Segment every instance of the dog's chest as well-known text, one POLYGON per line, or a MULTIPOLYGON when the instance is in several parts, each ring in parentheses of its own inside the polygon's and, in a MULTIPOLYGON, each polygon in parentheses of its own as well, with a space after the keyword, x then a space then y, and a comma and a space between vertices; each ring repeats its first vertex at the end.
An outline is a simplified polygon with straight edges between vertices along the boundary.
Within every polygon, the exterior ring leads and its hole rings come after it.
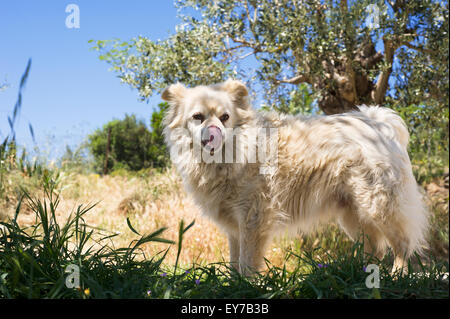
POLYGON ((224 175, 217 175, 213 178, 205 179, 200 179, 196 181, 191 180, 186 184, 186 188, 193 198, 196 204, 201 208, 203 213, 214 219, 218 218, 220 211, 226 209, 231 206, 236 202, 241 200, 240 197, 239 184, 235 179, 231 179, 224 175))

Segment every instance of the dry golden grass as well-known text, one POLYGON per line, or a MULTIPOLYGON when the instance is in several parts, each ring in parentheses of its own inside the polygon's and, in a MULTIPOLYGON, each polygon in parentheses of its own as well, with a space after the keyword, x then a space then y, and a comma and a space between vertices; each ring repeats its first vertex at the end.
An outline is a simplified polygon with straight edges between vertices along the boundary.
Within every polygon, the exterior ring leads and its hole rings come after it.
MULTIPOLYGON (((148 234, 162 227, 167 227, 163 237, 177 242, 179 223, 183 218, 186 225, 195 219, 195 225, 184 235, 183 246, 180 257, 180 264, 186 266, 194 263, 203 264, 228 260, 228 245, 226 236, 215 225, 211 220, 201 214, 183 189, 181 179, 174 170, 169 170, 164 173, 151 172, 147 176, 141 177, 119 176, 100 176, 96 174, 85 175, 79 174, 62 174, 59 186, 60 192, 60 202, 57 212, 57 219, 62 222, 81 204, 85 205, 97 203, 93 209, 85 215, 85 220, 88 225, 102 229, 104 234, 119 233, 112 241, 115 248, 128 246, 131 241, 138 238, 127 226, 126 217, 130 219, 132 225, 141 234, 148 234)), ((279 265, 283 264, 286 248, 292 247, 293 241, 282 239, 273 244, 266 257, 274 264, 279 265)), ((149 243, 142 246, 145 256, 150 257, 167 249, 170 245, 157 243, 149 243)), ((25 225, 34 223, 35 219, 33 213, 25 208, 19 216, 19 223, 25 225)), ((165 262, 172 265, 176 259, 177 246, 173 245, 170 249, 165 262)))

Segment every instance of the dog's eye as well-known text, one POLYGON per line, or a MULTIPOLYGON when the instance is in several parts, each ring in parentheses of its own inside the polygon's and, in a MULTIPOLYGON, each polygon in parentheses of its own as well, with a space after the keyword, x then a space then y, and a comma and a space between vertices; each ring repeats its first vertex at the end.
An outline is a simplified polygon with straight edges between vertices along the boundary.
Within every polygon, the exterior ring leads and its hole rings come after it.
POLYGON ((224 122, 228 120, 229 119, 229 115, 226 113, 224 114, 219 118, 221 122, 224 122))
POLYGON ((201 120, 199 121, 203 122, 204 118, 203 114, 199 113, 195 113, 193 116, 193 119, 196 120, 201 120))

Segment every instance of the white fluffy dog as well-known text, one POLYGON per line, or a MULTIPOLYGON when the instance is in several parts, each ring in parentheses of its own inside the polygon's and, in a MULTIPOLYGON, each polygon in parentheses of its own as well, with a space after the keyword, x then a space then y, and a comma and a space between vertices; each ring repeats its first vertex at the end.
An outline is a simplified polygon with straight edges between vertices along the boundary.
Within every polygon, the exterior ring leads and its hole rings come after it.
POLYGON ((298 117, 269 112, 259 112, 251 109, 245 85, 234 79, 220 84, 187 88, 180 84, 171 85, 162 93, 162 98, 171 104, 164 118, 164 134, 174 163, 184 182, 186 188, 202 211, 216 221, 229 236, 230 260, 244 275, 261 266, 265 249, 274 235, 287 228, 296 231, 308 232, 321 223, 335 220, 353 240, 362 232, 369 240, 365 244, 366 251, 381 257, 389 245, 395 254, 394 269, 405 269, 407 258, 424 245, 428 219, 411 167, 407 151, 409 135, 404 122, 395 112, 387 108, 360 106, 358 111, 328 116, 298 117), (275 152, 261 157, 261 149, 268 149, 275 144, 275 152), (264 133, 255 137, 257 128, 264 128, 264 133))

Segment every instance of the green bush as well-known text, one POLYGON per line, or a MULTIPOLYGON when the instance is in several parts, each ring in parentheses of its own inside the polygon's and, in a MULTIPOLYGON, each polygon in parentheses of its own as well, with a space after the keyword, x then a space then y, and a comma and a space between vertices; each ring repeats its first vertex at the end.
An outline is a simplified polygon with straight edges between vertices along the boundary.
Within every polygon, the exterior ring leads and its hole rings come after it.
POLYGON ((169 161, 168 151, 164 142, 162 121, 163 119, 164 113, 167 109, 169 105, 165 102, 158 104, 158 109, 153 112, 151 118, 151 138, 152 142, 150 146, 149 152, 154 160, 154 167, 164 167, 168 165, 169 161))
POLYGON ((104 168, 108 136, 108 132, 110 129, 110 142, 107 169, 108 171, 112 170, 123 169, 135 171, 151 167, 162 167, 166 166, 168 159, 167 153, 162 134, 161 120, 167 104, 162 103, 158 105, 159 109, 154 112, 151 119, 151 132, 142 120, 137 119, 135 115, 126 115, 123 120, 113 120, 103 126, 88 137, 88 147, 94 157, 96 170, 101 172, 104 168))
POLYGON ((412 104, 408 106, 393 105, 393 108, 400 114, 407 124, 410 135, 409 151, 413 167, 414 172, 419 183, 428 182, 435 177, 440 177, 448 167, 449 163, 449 107, 430 102, 429 105, 418 105, 412 104))

